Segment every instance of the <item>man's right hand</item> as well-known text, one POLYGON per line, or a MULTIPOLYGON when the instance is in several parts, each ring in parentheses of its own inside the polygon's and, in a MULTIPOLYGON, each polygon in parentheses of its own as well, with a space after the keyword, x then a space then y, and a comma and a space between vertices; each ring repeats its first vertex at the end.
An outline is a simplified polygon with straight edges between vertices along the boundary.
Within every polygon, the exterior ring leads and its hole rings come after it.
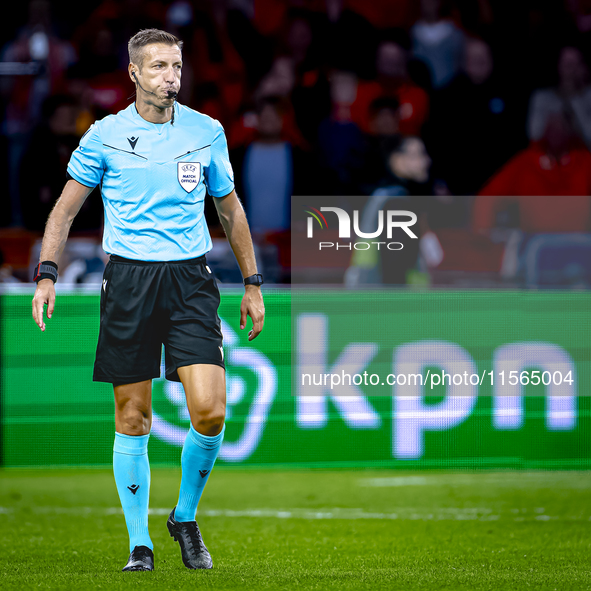
MULTIPOLYGON (((66 184, 47 221, 40 254, 40 261, 58 261, 61 252, 63 251, 72 222, 93 188, 84 185, 71 178, 66 184)), ((35 321, 41 330, 45 332, 45 324, 43 320, 43 307, 47 303, 47 317, 51 318, 54 310, 55 298, 55 288, 51 278, 39 280, 32 303, 32 313, 35 321)))
POLYGON ((52 279, 43 279, 38 282, 32 303, 32 314, 36 323, 42 331, 45 331, 46 326, 43 319, 44 305, 47 304, 47 318, 51 318, 54 310, 55 300, 55 287, 52 279))

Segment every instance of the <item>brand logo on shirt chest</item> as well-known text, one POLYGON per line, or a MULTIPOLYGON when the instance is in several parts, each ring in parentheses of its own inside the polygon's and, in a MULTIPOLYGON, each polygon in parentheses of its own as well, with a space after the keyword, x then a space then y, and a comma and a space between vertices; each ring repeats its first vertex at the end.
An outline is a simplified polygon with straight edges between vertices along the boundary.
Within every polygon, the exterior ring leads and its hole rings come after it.
POLYGON ((201 173, 201 163, 193 163, 183 162, 177 164, 177 178, 182 188, 189 193, 193 191, 200 181, 201 173))

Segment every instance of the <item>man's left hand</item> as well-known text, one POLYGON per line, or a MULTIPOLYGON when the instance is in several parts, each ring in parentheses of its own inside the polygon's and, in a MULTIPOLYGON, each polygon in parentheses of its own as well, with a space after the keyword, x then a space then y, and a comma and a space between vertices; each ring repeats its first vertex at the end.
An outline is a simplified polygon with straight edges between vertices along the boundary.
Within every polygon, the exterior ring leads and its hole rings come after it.
POLYGON ((247 320, 247 316, 251 317, 253 324, 253 328, 249 331, 248 340, 250 341, 257 337, 263 329, 265 312, 262 294, 259 286, 247 285, 245 291, 241 304, 240 313, 240 327, 242 331, 246 326, 247 320))

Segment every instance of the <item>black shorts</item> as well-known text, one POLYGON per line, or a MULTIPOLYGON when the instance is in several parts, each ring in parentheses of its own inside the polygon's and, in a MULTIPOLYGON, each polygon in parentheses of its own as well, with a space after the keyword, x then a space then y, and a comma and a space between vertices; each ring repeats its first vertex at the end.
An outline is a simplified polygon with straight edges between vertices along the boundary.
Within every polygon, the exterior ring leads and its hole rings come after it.
POLYGON ((220 295, 213 275, 206 264, 205 256, 184 261, 158 262, 133 261, 112 255, 104 273, 100 304, 100 329, 93 377, 94 381, 127 384, 160 377, 162 344, 165 348, 166 379, 179 382, 177 368, 194 364, 214 364, 224 368, 221 323, 218 314, 220 295))

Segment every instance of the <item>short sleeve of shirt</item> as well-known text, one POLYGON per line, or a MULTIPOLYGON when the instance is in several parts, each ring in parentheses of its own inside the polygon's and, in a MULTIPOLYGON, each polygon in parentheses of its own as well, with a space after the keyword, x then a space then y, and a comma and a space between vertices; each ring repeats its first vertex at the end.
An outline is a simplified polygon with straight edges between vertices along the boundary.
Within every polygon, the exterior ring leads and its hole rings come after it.
POLYGON ((79 145, 72 154, 67 169, 68 172, 73 179, 86 186, 93 188, 100 183, 104 172, 104 166, 103 147, 99 132, 98 125, 94 124, 81 139, 79 145))
POLYGON ((211 145, 211 159, 209 167, 204 171, 209 194, 215 197, 223 197, 230 193, 234 188, 234 177, 232 167, 230 163, 226 138, 223 128, 216 120, 216 126, 215 135, 211 145))

